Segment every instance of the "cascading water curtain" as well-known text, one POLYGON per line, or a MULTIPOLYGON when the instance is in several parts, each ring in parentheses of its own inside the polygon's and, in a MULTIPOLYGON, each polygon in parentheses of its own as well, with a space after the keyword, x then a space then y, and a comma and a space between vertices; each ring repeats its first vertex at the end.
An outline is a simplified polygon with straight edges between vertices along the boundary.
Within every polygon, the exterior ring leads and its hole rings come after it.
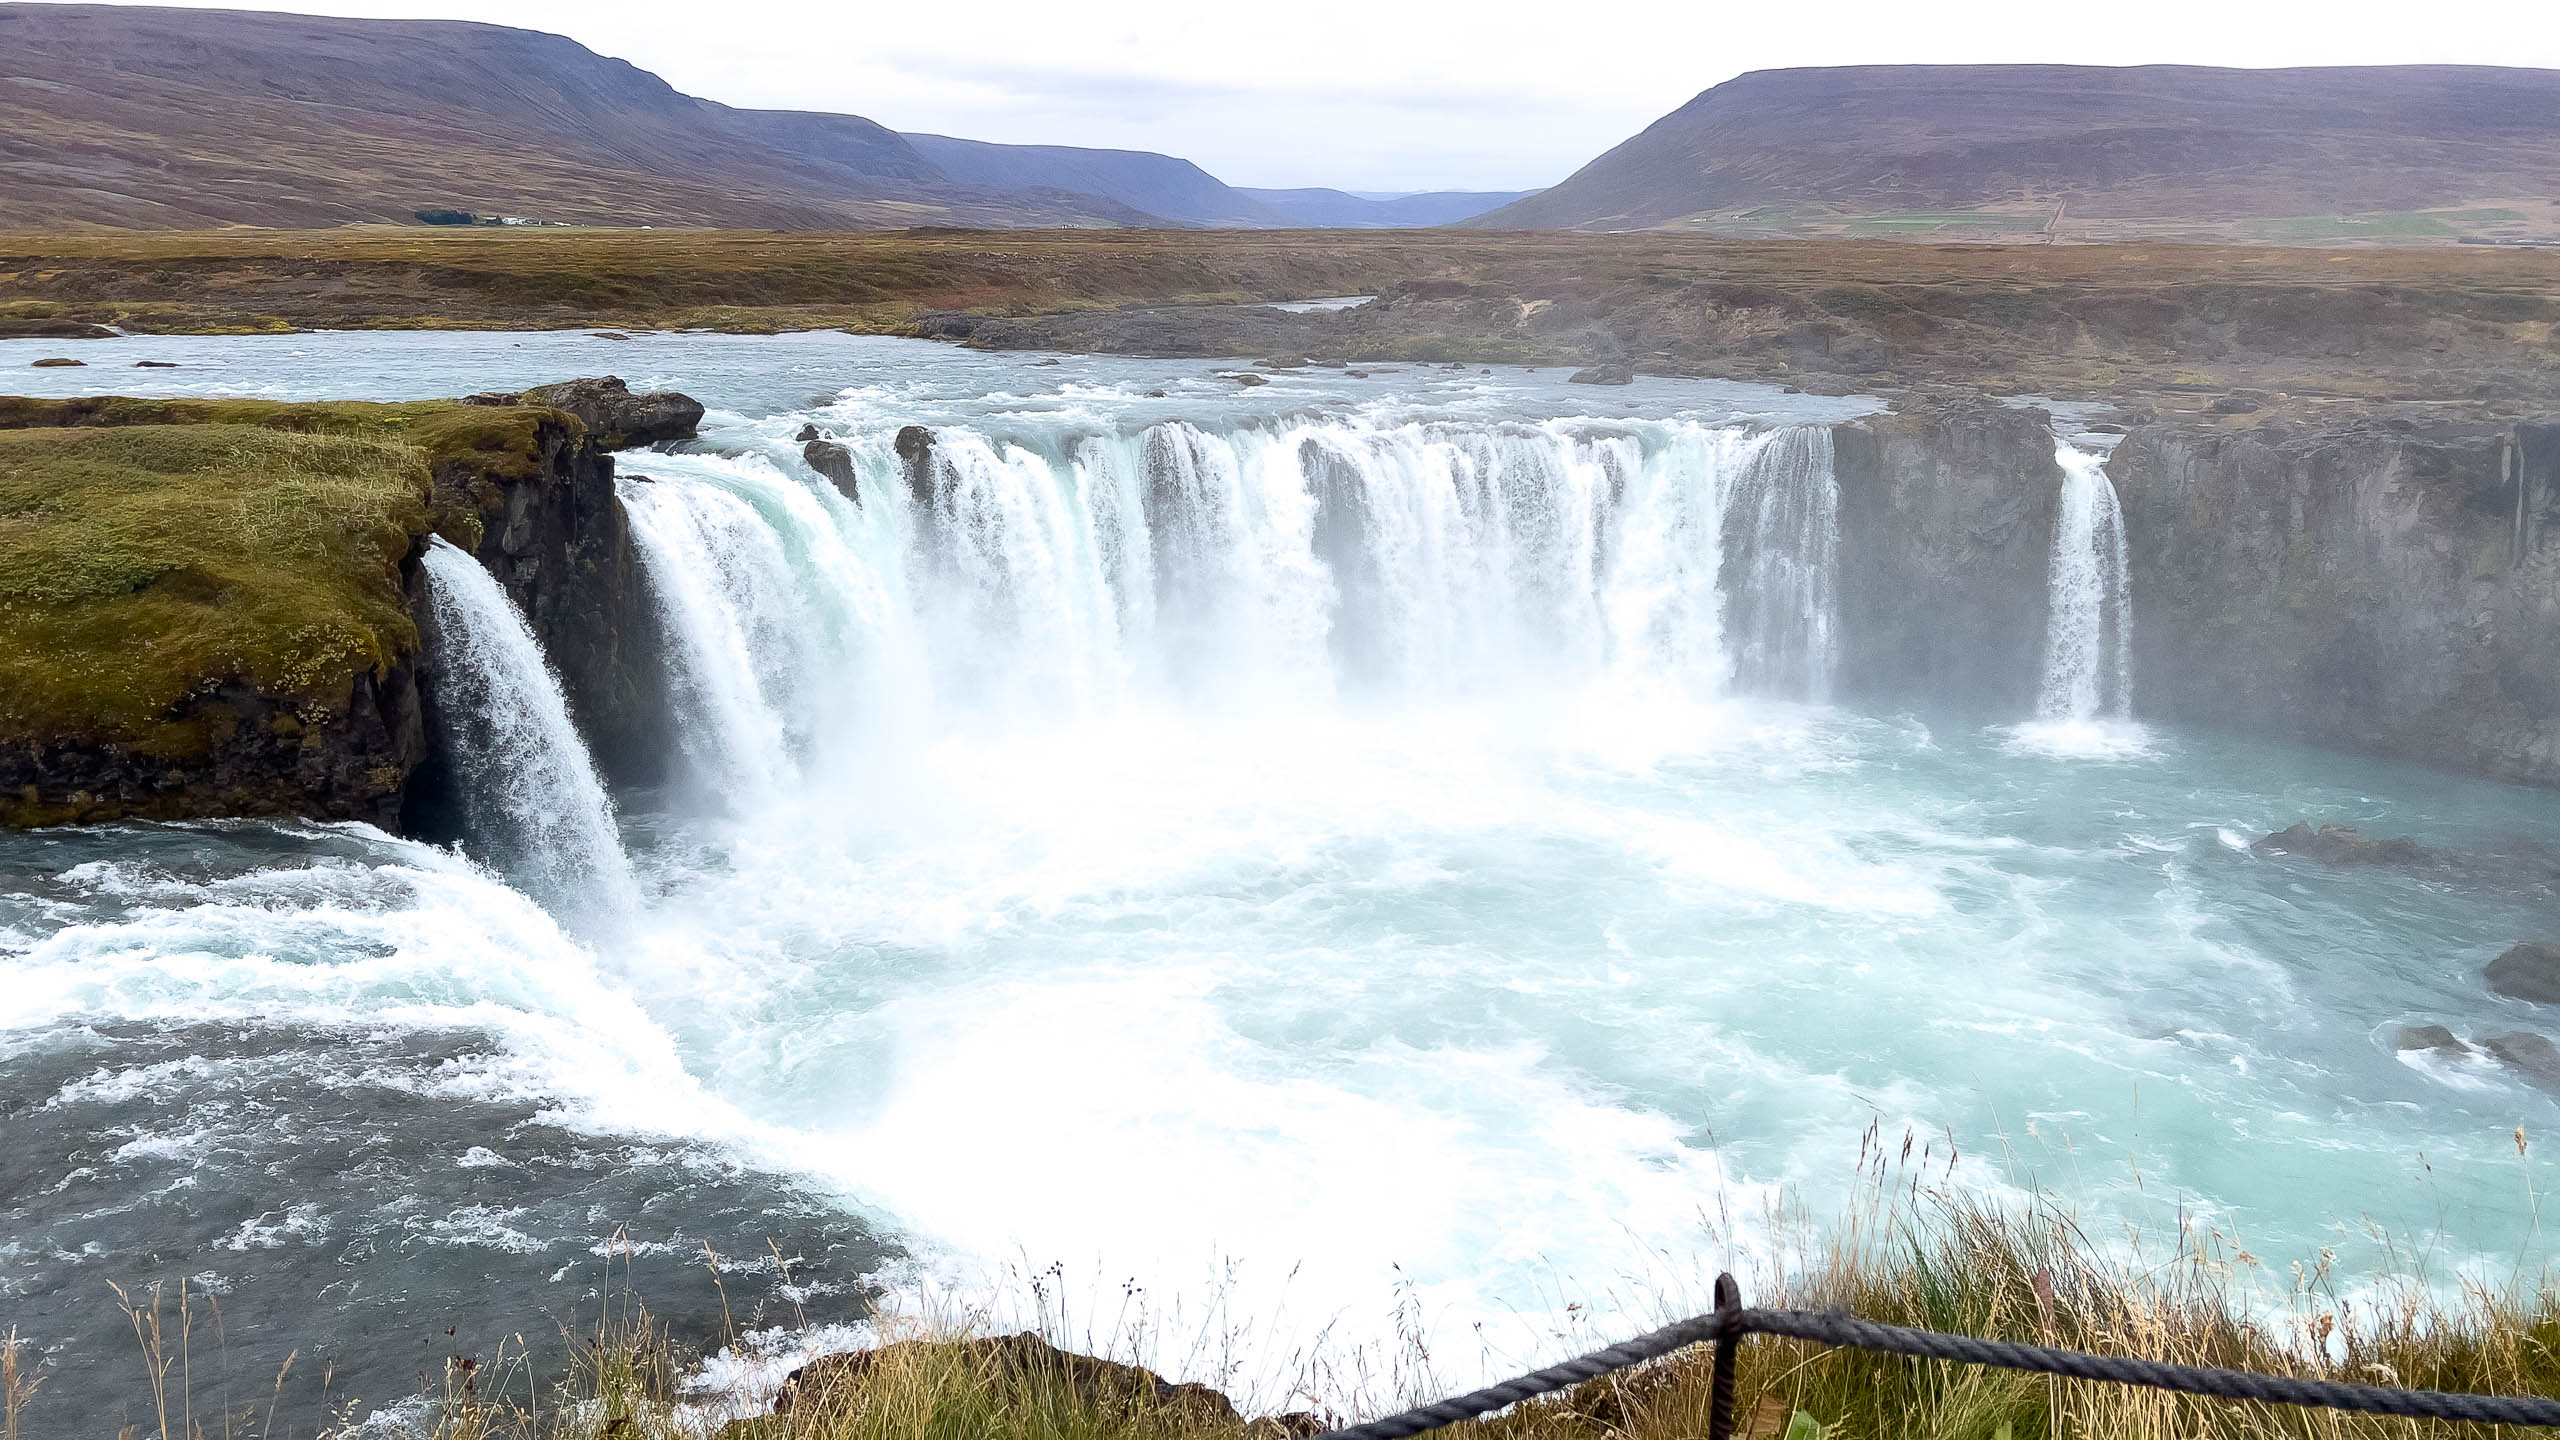
POLYGON ((2037 718, 2048 723, 2130 718, 2132 686, 2129 558, 2119 500, 2104 470, 2105 457, 2062 444, 2055 454, 2064 474, 2051 560, 2048 634, 2037 707, 2037 718))
POLYGON ((1735 684, 1740 691, 1823 703, 1829 700, 1837 649, 1838 494, 1831 432, 1827 428, 1801 427, 1771 432, 1740 465, 1726 514, 1726 593, 1730 609, 1728 636, 1735 684))
MULTIPOLYGON (((1837 492, 1828 430, 1688 423, 1387 426, 1325 418, 1209 430, 1184 422, 1025 444, 949 427, 937 434, 919 486, 906 484, 884 436, 857 440, 867 506, 814 506, 782 528, 834 529, 895 515, 893 556, 837 535, 831 549, 903 603, 867 610, 865 623, 907 627, 900 644, 924 657, 936 703, 1033 715, 1109 705, 1131 687, 1230 702, 1343 694, 1427 698, 1585 682, 1599 677, 1820 702, 1828 696, 1836 649, 1837 492)), ((756 463, 755 471, 625 481, 622 492, 666 619, 686 750, 719 795, 759 794, 785 785, 814 725, 792 693, 829 646, 803 632, 829 607, 793 592, 817 583, 786 555, 826 537, 777 535, 767 485, 826 488, 756 463)))

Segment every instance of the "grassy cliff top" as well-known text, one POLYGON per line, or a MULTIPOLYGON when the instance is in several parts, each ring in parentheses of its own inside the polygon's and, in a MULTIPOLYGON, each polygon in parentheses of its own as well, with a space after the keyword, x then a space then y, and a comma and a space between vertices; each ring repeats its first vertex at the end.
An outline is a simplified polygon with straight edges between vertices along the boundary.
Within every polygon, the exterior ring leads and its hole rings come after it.
POLYGON ((541 422, 576 423, 549 410, 432 404, 282 404, 255 401, 0 400, 0 744, 73 739, 122 744, 173 759, 202 752, 227 712, 182 702, 236 681, 322 716, 346 704, 356 674, 383 671, 419 644, 403 595, 401 562, 432 529, 475 531, 475 515, 439 515, 433 473, 449 461, 492 476, 527 474, 540 462, 534 434, 541 422))

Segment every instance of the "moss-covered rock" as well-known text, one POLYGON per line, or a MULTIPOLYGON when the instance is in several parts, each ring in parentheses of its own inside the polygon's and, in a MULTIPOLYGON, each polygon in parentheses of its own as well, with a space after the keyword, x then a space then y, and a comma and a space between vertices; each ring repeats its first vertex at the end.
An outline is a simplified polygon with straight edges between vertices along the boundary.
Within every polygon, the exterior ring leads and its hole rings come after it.
MULTIPOLYGON (((623 611, 629 583, 610 468, 575 417, 546 407, 85 398, 49 401, 0 396, 0 825, 272 813, 362 819, 399 829, 404 792, 424 755, 423 697, 416 676, 416 556, 438 532, 482 556, 524 608, 570 625, 623 611), (609 607, 587 593, 598 584, 617 587, 609 607)), ((613 635, 587 645, 613 664, 613 635)))

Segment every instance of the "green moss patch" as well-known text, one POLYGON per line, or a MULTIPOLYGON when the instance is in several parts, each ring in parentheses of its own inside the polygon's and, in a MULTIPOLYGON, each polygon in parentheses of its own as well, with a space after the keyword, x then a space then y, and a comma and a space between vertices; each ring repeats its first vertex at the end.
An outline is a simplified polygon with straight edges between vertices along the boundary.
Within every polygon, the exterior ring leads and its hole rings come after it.
POLYGON ((344 706, 357 673, 384 671, 419 643, 402 594, 400 562, 436 522, 434 471, 447 458, 496 474, 539 463, 531 438, 545 411, 484 411, 462 406, 284 405, 239 401, 1 401, 0 427, 0 742, 105 741, 175 758, 203 753, 215 720, 180 712, 186 698, 240 681, 320 719, 344 706))

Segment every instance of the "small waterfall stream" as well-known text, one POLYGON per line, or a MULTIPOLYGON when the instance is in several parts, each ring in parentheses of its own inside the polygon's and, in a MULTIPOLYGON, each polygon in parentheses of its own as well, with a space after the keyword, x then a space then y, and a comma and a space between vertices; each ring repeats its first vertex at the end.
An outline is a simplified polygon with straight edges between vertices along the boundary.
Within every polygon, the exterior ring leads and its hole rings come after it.
POLYGON ((2039 722, 2064 723, 2130 719, 2132 686, 2130 584, 2126 537, 2117 495, 2104 471, 2105 457, 2063 443, 2055 454, 2064 474, 2050 567, 2050 604, 2046 652, 2036 711, 2039 722))
POLYGON ((638 889, 616 828, 612 806, 569 715, 562 692, 530 629, 498 583, 469 554, 438 538, 422 557, 427 579, 427 658, 437 701, 440 746, 451 761, 472 850, 555 913, 601 923, 638 912, 638 889))

